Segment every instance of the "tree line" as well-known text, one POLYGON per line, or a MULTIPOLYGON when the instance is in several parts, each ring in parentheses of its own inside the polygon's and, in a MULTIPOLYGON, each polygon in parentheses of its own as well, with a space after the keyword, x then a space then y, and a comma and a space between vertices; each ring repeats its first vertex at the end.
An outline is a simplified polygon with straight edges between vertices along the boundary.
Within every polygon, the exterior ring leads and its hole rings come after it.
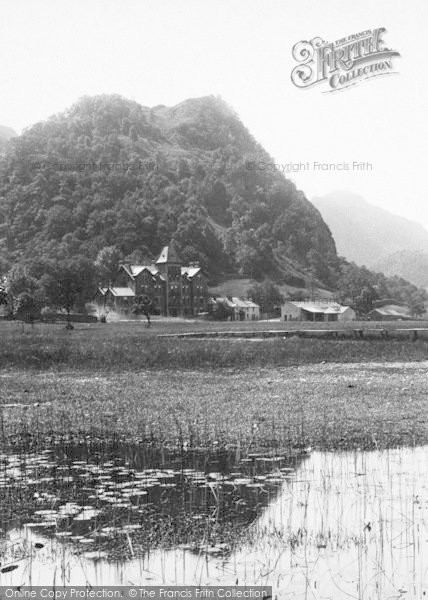
MULTIPOLYGON (((116 246, 107 246, 101 249, 94 261, 82 256, 59 260, 41 259, 28 260, 17 264, 0 276, 0 305, 4 306, 8 315, 13 318, 32 322, 39 318, 43 311, 62 311, 68 316, 74 311, 85 312, 85 304, 92 301, 98 286, 107 286, 114 280, 121 262, 151 262, 153 258, 136 251, 125 257, 116 246)), ((366 318, 380 300, 388 300, 392 303, 406 304, 412 316, 419 317, 425 313, 425 305, 428 299, 427 292, 399 277, 387 277, 381 273, 375 273, 364 267, 342 260, 335 296, 340 303, 352 306, 359 317, 366 318)), ((268 277, 262 281, 253 283, 247 290, 246 295, 259 305, 262 313, 273 315, 278 314, 278 308, 285 299, 277 283, 268 277)), ((150 303, 148 298, 137 298, 133 310, 134 314, 144 314, 150 322, 150 303)), ((289 299, 300 300, 307 299, 312 292, 309 283, 307 289, 301 289, 288 295, 289 299)), ((227 318, 227 312, 219 311, 217 318, 227 318)))
MULTIPOLYGON (((388 277, 381 273, 372 272, 364 266, 360 267, 355 264, 342 260, 334 296, 339 303, 349 306, 354 309, 358 318, 367 318, 380 301, 391 303, 403 304, 407 306, 411 315, 415 317, 420 317, 426 313, 426 304, 428 300, 428 295, 426 290, 417 286, 398 276, 388 277)), ((275 316, 279 316, 279 308, 285 299, 285 295, 281 293, 280 289, 271 279, 267 278, 262 282, 257 282, 247 289, 246 296, 260 306, 261 313, 275 316)), ((298 301, 306 300, 312 296, 313 292, 310 281, 308 287, 288 294, 286 299, 298 301)), ((225 319, 229 315, 221 313, 225 319)))

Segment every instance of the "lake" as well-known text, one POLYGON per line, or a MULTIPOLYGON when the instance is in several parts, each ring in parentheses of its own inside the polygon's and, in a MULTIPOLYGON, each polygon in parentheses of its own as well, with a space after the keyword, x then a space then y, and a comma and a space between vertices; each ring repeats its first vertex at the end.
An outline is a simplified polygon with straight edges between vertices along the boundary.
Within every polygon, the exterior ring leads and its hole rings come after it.
POLYGON ((142 446, 126 446, 91 448, 69 445, 38 452, 0 455, 1 532, 2 571, 0 585, 57 585, 208 584, 272 585, 281 598, 298 599, 422 599, 428 592, 428 446, 369 452, 317 452, 289 457, 266 453, 257 455, 238 447, 210 451, 185 449, 169 453, 142 446))

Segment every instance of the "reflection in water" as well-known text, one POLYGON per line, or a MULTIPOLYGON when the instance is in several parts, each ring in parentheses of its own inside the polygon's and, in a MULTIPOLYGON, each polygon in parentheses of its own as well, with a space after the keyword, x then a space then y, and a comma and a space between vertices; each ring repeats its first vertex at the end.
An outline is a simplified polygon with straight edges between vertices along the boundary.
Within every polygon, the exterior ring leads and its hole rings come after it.
MULTIPOLYGON (((427 447, 379 452, 335 453, 314 453, 304 461, 296 461, 296 469, 288 462, 274 457, 250 456, 243 459, 235 453, 207 456, 201 453, 178 457, 152 457, 158 466, 138 465, 138 460, 124 456, 121 460, 87 461, 78 456, 43 455, 36 476, 46 479, 36 498, 38 507, 28 500, 28 514, 24 517, 23 503, 18 503, 24 528, 13 522, 4 537, 8 558, 1 564, 16 564, 18 569, 0 575, 0 584, 46 584, 55 580, 57 584, 184 584, 249 584, 272 585, 281 598, 355 598, 365 600, 395 598, 423 599, 428 593, 428 474, 427 447)), ((10 484, 11 474, 21 477, 23 470, 16 457, 2 458, 9 461, 2 477, 3 486, 10 484)), ((21 482, 23 497, 35 485, 30 467, 26 480, 21 482)), ((28 456, 24 459, 34 465, 42 457, 28 456)))
POLYGON ((0 456, 0 497, 2 501, 1 525, 9 540, 4 543, 5 563, 15 571, 25 569, 28 562, 33 566, 44 556, 44 560, 55 565, 67 555, 67 563, 73 563, 72 555, 79 555, 77 564, 82 564, 82 560, 123 560, 147 556, 155 550, 185 549, 196 555, 205 554, 225 557, 231 553, 248 527, 276 495, 303 458, 273 455, 247 454, 243 459, 239 448, 213 451, 182 451, 179 455, 145 447, 125 446, 103 447, 99 449, 83 444, 57 447, 41 453, 27 453, 0 456))

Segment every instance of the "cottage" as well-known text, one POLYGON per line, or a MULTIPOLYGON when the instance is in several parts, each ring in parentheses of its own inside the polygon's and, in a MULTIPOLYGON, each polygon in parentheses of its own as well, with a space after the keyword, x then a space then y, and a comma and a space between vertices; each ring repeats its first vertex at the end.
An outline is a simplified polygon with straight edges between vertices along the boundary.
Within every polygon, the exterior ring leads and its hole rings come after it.
POLYGON ((252 301, 251 300, 243 299, 236 297, 218 297, 216 298, 211 298, 209 302, 210 312, 214 314, 218 309, 219 305, 223 306, 225 310, 229 315, 231 320, 249 321, 260 320, 260 306, 252 301))
POLYGON ((234 307, 235 320, 247 321, 248 320, 259 320, 260 316, 260 306, 250 300, 244 300, 237 297, 233 297, 232 300, 234 307))
POLYGON ((348 306, 343 306, 333 301, 328 299, 319 301, 285 301, 281 308, 281 320, 284 321, 348 321, 355 320, 356 314, 354 310, 348 306))

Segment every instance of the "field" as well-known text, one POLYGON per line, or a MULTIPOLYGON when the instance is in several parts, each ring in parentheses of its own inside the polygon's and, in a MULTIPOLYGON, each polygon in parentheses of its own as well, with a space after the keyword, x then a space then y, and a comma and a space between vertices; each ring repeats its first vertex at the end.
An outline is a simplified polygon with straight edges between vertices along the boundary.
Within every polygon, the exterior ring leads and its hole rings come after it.
POLYGON ((425 394, 425 378, 428 344, 427 340, 337 340, 299 339, 242 340, 159 338, 158 333, 183 331, 190 327, 213 329, 213 324, 157 322, 149 330, 143 323, 79 324, 70 332, 61 325, 38 324, 34 327, 0 322, 2 331, 0 404, 3 408, 4 441, 27 439, 39 446, 48 435, 58 436, 66 430, 76 436, 87 434, 97 437, 119 436, 137 443, 146 438, 159 445, 174 446, 184 443, 198 446, 241 443, 245 446, 272 446, 332 448, 379 447, 427 442, 425 414, 428 404, 425 394))
MULTIPOLYGON (((168 334, 192 332, 220 332, 229 330, 246 332, 250 330, 261 331, 265 329, 284 329, 284 323, 277 322, 233 323, 212 323, 201 321, 170 320, 166 321, 154 321, 151 328, 147 328, 144 321, 86 324, 75 324, 74 331, 66 331, 64 325, 37 324, 33 327, 16 323, 0 322, 0 368, 13 368, 45 370, 51 368, 83 371, 104 370, 124 372, 142 369, 203 369, 292 366, 324 362, 347 362, 425 360, 428 356, 428 339, 419 339, 413 342, 409 333, 390 340, 379 339, 366 340, 344 339, 335 340, 315 339, 306 340, 298 338, 245 341, 241 339, 186 339, 163 337, 168 334)), ((356 328, 396 329, 401 328, 424 327, 425 322, 405 323, 353 323, 346 324, 312 323, 304 324, 304 328, 333 330, 346 327, 351 331, 356 328)), ((287 323, 287 328, 301 329, 303 323, 287 323)))

